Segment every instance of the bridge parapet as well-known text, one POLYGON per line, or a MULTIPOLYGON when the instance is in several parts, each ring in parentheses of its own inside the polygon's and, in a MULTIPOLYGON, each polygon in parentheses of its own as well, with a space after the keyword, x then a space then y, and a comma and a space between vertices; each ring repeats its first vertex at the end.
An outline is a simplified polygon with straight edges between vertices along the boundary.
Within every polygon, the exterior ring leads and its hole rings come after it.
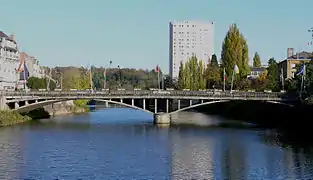
POLYGON ((54 91, 44 92, 35 91, 31 92, 3 92, 4 96, 14 98, 21 97, 70 97, 68 96, 84 97, 131 97, 129 96, 136 97, 148 96, 151 97, 168 97, 166 98, 173 97, 213 97, 236 98, 283 98, 285 93, 273 92, 275 93, 255 92, 232 92, 232 93, 228 91, 224 92, 204 91, 171 91, 161 90, 157 91, 145 90, 138 91, 134 90, 133 91, 129 90, 123 91, 98 91, 94 92, 86 91, 75 91, 71 92, 67 91, 58 92, 54 91))

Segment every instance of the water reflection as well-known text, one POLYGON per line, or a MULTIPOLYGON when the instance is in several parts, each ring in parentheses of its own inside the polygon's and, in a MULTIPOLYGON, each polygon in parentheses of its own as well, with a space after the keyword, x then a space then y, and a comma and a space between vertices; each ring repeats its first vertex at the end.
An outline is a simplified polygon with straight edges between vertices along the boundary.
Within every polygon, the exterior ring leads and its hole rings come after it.
POLYGON ((209 138, 204 134, 198 133, 194 134, 192 131, 188 130, 181 129, 178 129, 171 131, 170 136, 172 144, 172 152, 171 156, 172 162, 172 179, 179 179, 183 178, 188 179, 198 179, 213 178, 214 176, 214 153, 215 146, 220 146, 220 143, 215 139, 209 138))
POLYGON ((139 111, 124 109, 113 109, 95 112, 87 115, 60 117, 52 120, 45 120, 40 123, 32 123, 19 126, 0 128, 0 179, 126 179, 250 179, 313 179, 313 153, 303 148, 287 145, 280 141, 279 133, 272 131, 266 131, 245 126, 245 128, 222 128, 218 125, 229 121, 196 113, 184 113, 176 116, 177 123, 191 123, 198 126, 182 126, 178 125, 168 128, 157 128, 152 123, 152 117, 139 111))
POLYGON ((18 175, 16 172, 23 164, 23 159, 24 153, 22 150, 25 144, 26 142, 27 144, 27 139, 23 139, 23 133, 25 132, 20 131, 20 126, 14 126, 16 127, 6 128, 1 128, 0 131, 0 179, 18 179, 18 175))

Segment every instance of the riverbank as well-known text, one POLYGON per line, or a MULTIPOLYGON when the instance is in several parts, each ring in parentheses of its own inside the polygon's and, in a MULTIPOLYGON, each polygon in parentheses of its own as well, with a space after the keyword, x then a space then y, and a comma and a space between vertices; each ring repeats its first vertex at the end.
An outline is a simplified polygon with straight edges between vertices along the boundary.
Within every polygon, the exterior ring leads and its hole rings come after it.
POLYGON ((19 112, 11 111, 0 111, 0 127, 8 126, 25 122, 32 120, 33 119, 28 116, 24 116, 18 113, 19 112))
POLYGON ((25 114, 19 114, 18 112, 14 111, 7 110, 5 111, 0 111, 0 127, 13 125, 25 122, 32 120, 36 120, 54 117, 56 116, 67 115, 76 114, 87 113, 89 112, 89 108, 85 105, 84 106, 85 102, 79 101, 80 102, 71 101, 67 101, 65 102, 61 102, 39 108, 29 112, 25 114))

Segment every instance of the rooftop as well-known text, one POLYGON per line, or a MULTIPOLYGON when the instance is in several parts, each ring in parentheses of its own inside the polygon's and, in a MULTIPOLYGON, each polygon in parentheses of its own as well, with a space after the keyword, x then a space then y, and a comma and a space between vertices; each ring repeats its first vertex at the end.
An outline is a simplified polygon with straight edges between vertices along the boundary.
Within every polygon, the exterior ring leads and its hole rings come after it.
POLYGON ((309 59, 313 60, 313 53, 309 53, 309 52, 302 51, 302 52, 297 53, 294 55, 287 58, 288 60, 291 59, 295 59, 293 60, 300 59, 309 59))
POLYGON ((0 31, 0 37, 9 38, 9 36, 8 36, 2 31, 0 31))

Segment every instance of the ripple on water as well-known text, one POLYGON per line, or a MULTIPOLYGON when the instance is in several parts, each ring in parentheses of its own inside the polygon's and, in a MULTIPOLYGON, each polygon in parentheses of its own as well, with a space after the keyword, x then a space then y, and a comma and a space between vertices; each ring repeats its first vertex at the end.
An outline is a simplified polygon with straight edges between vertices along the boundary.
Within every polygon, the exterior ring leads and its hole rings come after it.
MULTIPOLYGON (((100 179, 217 179, 313 179, 313 153, 305 151, 303 148, 288 146, 283 143, 278 143, 279 139, 271 133, 261 130, 245 128, 221 128, 217 126, 213 128, 200 128, 193 126, 176 126, 169 128, 158 128, 151 124, 152 117, 146 114, 141 114, 137 111, 129 110, 115 109, 95 112, 88 115, 60 117, 51 121, 44 121, 40 123, 33 123, 0 129, 0 179, 100 179)), ((183 122, 212 122, 212 118, 202 115, 194 114, 178 118, 183 122)), ((216 118, 216 122, 221 121, 216 118)))

